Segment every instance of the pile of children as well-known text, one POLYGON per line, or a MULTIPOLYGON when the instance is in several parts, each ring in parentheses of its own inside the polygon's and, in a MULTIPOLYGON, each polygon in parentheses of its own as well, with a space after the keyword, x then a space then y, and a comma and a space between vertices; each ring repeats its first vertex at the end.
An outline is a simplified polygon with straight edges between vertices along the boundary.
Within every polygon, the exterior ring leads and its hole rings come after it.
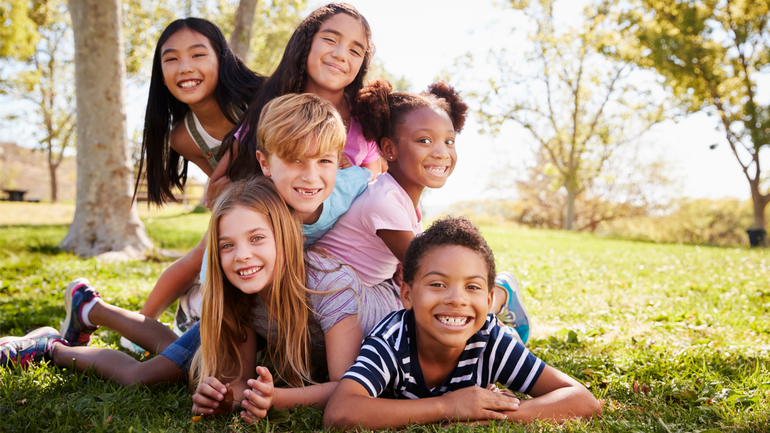
POLYGON ((424 232, 418 203, 424 188, 442 188, 457 162, 455 141, 464 124, 467 108, 453 88, 438 82, 421 94, 397 93, 382 79, 363 84, 374 49, 367 21, 350 5, 335 2, 315 10, 297 27, 274 74, 267 79, 252 73, 230 50, 219 28, 196 17, 173 22, 160 36, 154 58, 142 151, 150 201, 159 205, 173 199, 173 189, 184 185, 188 160, 211 177, 206 199, 212 210, 208 231, 198 246, 164 272, 139 313, 108 305, 86 279, 76 279, 65 290, 66 317, 60 331, 45 326, 25 336, 0 338, 1 365, 23 365, 42 360, 87 371, 123 385, 188 382, 193 393, 193 413, 207 415, 230 412, 240 405, 242 418, 250 423, 265 416, 268 409, 314 404, 325 407, 324 425, 339 428, 399 428, 411 423, 549 419, 555 421, 600 415, 601 409, 593 395, 577 381, 542 362, 524 346, 530 331, 515 278, 509 273, 496 274, 493 253, 475 226, 466 219, 446 217, 424 232), (157 356, 142 362, 121 351, 87 346, 92 333, 103 325, 157 356), (181 336, 155 320, 180 296, 177 323, 181 336), (499 322, 495 313, 503 312, 512 328, 499 322), (533 396, 520 401, 512 391, 533 396))

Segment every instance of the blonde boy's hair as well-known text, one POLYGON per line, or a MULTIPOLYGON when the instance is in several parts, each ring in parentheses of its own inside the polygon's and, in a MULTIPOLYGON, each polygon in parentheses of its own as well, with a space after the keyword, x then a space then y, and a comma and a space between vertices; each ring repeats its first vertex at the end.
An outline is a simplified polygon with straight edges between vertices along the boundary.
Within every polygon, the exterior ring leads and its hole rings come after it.
POLYGON ((317 145, 316 156, 331 152, 339 154, 343 151, 346 141, 346 129, 339 114, 332 104, 312 93, 302 94, 290 94, 275 98, 266 104, 261 113, 257 131, 257 141, 256 150, 262 152, 267 157, 274 154, 284 161, 291 161, 304 158, 314 141, 317 145))

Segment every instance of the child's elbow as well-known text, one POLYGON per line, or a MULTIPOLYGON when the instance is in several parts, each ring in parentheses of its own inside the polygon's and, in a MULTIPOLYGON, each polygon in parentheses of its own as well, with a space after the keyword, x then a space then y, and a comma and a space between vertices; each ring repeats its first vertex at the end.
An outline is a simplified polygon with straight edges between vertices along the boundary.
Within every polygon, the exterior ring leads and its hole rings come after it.
POLYGON ((602 409, 601 405, 591 392, 586 389, 584 391, 586 395, 583 399, 584 403, 581 408, 581 413, 577 414, 582 418, 591 418, 600 416, 602 413, 602 409))
POLYGON ((345 410, 346 405, 334 404, 329 404, 325 409, 323 419, 324 428, 338 430, 350 430, 354 428, 358 425, 358 420, 354 419, 353 418, 350 410, 345 410))

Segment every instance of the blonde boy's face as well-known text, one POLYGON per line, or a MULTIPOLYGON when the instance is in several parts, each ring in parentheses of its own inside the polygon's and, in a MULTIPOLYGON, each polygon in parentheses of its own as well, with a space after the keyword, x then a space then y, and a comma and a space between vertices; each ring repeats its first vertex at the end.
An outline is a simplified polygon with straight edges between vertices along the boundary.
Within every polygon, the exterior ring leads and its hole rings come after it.
POLYGON ((411 285, 403 283, 401 289, 401 298, 405 308, 414 310, 417 338, 420 350, 442 350, 453 348, 462 350, 471 336, 483 327, 493 299, 493 293, 488 290, 489 285, 487 279, 488 272, 486 264, 479 254, 468 248, 454 245, 438 247, 422 257, 420 266, 411 285))
POLYGON ((318 155, 317 144, 313 143, 304 157, 293 161, 284 161, 272 153, 268 158, 261 152, 257 150, 257 156, 265 176, 271 178, 280 194, 287 204, 300 214, 304 224, 311 224, 316 222, 321 215, 323 202, 333 191, 336 179, 338 160, 338 153, 330 152, 318 155))

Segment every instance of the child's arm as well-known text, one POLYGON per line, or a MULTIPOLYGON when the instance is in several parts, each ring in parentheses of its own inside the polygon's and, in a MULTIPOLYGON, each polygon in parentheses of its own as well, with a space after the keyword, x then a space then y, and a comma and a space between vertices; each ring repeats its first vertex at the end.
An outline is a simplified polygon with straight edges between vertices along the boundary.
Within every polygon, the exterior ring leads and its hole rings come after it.
POLYGON ((536 398, 522 401, 518 410, 511 412, 504 412, 510 419, 525 422, 531 422, 536 419, 550 419, 560 423, 572 418, 586 418, 601 415, 602 411, 601 406, 591 392, 587 390, 584 386, 566 374, 552 367, 546 365, 543 371, 529 394, 536 398))
POLYGON ((161 275, 141 309, 140 313, 147 317, 158 319, 167 308, 177 299, 184 294, 187 289, 196 281, 200 273, 202 260, 205 249, 205 235, 198 245, 180 259, 171 264, 161 275))
POLYGON ((330 382, 295 388, 274 388, 270 373, 265 369, 265 381, 261 371, 259 380, 252 380, 247 384, 253 388, 243 394, 248 400, 243 403, 248 412, 247 416, 242 415, 243 420, 250 423, 256 418, 263 418, 270 407, 274 405, 277 409, 286 408, 292 408, 297 404, 304 406, 315 404, 321 407, 325 406, 341 377, 353 363, 360 349, 360 343, 363 338, 363 332, 357 315, 349 315, 335 324, 324 336, 325 341, 330 382))
POLYGON ((176 123, 172 128, 169 139, 170 146, 180 155, 197 166, 208 176, 212 176, 213 169, 210 164, 192 138, 183 123, 185 119, 176 123))
MULTIPOLYGON (((223 378, 208 377, 198 386, 193 397, 193 413, 203 415, 210 415, 228 413, 232 411, 237 403, 245 399, 245 393, 248 388, 248 384, 255 370, 257 346, 256 339, 256 334, 251 328, 246 327, 246 340, 239 348, 243 364, 237 381, 227 384, 231 386, 233 401, 224 401, 227 393, 226 385, 222 383, 223 378)), ((223 375, 234 376, 236 372, 221 372, 223 375)))
POLYGON ((363 386, 354 380, 346 378, 340 382, 330 400, 324 414, 324 427, 348 430, 359 427, 369 430, 376 430, 392 428, 398 429, 413 423, 429 423, 450 421, 505 420, 507 413, 515 413, 518 407, 519 399, 479 387, 469 387, 438 397, 410 400, 371 397, 363 386))
POLYGON ((410 231, 381 230, 377 230, 377 234, 383 241, 397 259, 403 263, 406 250, 409 244, 414 237, 414 233, 410 231))
POLYGON ((361 167, 369 169, 372 173, 372 180, 374 180, 377 176, 377 175, 381 173, 381 158, 379 158, 371 162, 362 164, 361 167))

